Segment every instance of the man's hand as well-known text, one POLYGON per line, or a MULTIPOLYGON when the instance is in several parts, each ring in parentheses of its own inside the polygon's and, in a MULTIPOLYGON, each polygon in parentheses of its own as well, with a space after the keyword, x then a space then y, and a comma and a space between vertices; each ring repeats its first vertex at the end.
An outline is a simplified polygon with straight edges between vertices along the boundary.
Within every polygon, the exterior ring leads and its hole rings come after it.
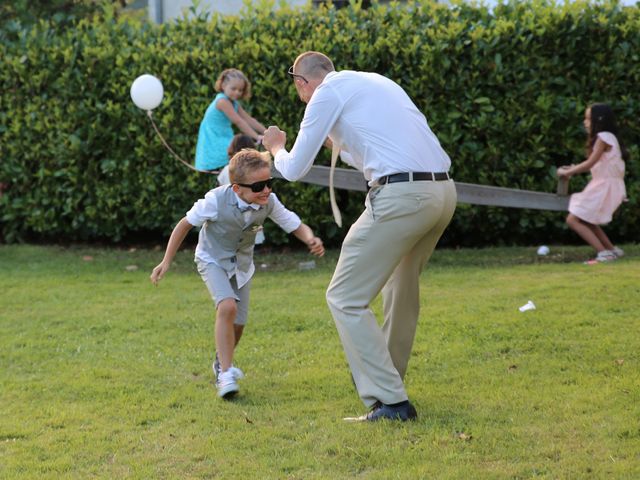
POLYGON ((313 237, 307 244, 310 252, 314 255, 321 257, 323 256, 325 252, 322 240, 318 237, 313 237))
POLYGON ((284 148, 286 143, 286 133, 278 128, 277 126, 269 126, 265 132, 263 136, 262 143, 267 150, 275 157, 275 155, 279 150, 284 148))

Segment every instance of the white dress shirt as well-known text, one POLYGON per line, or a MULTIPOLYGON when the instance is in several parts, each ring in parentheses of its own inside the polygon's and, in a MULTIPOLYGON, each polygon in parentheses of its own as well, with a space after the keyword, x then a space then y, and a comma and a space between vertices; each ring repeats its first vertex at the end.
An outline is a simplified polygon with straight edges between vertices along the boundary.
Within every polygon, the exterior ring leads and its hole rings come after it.
POLYGON ((429 127, 425 117, 417 108, 402 88, 390 79, 375 73, 341 71, 329 73, 313 94, 306 108, 297 138, 291 152, 281 149, 275 154, 275 167, 287 180, 296 180, 307 174, 327 137, 341 148, 341 159, 362 172, 371 185, 382 176, 403 172, 445 172, 449 170, 450 159, 429 127))
MULTIPOLYGON (((195 202, 193 206, 186 214, 187 221, 195 227, 200 227, 206 222, 213 222, 217 220, 218 206, 216 197, 214 191, 209 191, 204 198, 195 202)), ((274 204, 272 212, 268 217, 286 232, 290 233, 298 228, 302 222, 298 215, 284 207, 275 194, 271 193, 274 199, 274 204)), ((243 272, 236 267, 236 270, 229 273, 229 278, 236 274, 236 280, 239 288, 246 284, 251 278, 255 272, 255 266, 253 260, 250 267, 247 272, 243 272)), ((250 221, 249 208, 256 210, 260 208, 260 205, 253 203, 249 204, 243 200, 236 194, 237 204, 240 210, 244 211, 245 221, 247 225, 250 221)), ((196 248, 195 255, 196 260, 208 263, 213 263, 219 266, 212 256, 198 244, 196 248)))

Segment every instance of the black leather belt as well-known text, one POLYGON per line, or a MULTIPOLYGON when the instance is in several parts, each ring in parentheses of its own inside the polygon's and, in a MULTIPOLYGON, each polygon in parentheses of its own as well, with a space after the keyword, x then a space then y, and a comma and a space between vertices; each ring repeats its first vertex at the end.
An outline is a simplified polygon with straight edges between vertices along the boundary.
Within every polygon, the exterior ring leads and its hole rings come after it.
POLYGON ((443 181, 451 179, 448 172, 405 172, 384 176, 378 179, 377 182, 380 185, 399 182, 420 181, 443 181))

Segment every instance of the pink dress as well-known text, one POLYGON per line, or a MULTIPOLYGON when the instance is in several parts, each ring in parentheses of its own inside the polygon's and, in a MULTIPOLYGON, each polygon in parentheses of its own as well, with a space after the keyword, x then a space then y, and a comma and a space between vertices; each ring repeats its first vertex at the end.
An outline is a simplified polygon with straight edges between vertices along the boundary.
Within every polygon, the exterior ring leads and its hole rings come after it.
POLYGON ((582 192, 571 195, 569 206, 569 212, 582 220, 592 224, 603 225, 610 222, 615 211, 626 198, 626 190, 624 182, 625 165, 622 157, 618 141, 614 134, 607 132, 600 132, 597 137, 611 148, 607 151, 603 152, 602 156, 591 169, 592 178, 582 192))

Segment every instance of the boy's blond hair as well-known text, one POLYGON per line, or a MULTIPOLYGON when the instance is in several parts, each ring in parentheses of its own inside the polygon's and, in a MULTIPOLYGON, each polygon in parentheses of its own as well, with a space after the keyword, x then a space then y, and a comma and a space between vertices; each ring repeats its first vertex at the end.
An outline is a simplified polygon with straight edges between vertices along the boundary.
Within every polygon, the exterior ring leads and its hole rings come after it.
POLYGON ((232 78, 236 78, 242 80, 244 83, 244 87, 243 94, 241 98, 244 100, 248 100, 251 96, 251 83, 242 71, 234 68, 230 68, 222 71, 215 83, 215 89, 218 93, 223 91, 223 84, 228 80, 232 78))
POLYGON ((234 155, 231 159, 229 165, 229 176, 231 183, 246 183, 248 173, 265 168, 271 169, 272 162, 270 154, 267 152, 258 152, 257 150, 248 148, 242 150, 234 155))

